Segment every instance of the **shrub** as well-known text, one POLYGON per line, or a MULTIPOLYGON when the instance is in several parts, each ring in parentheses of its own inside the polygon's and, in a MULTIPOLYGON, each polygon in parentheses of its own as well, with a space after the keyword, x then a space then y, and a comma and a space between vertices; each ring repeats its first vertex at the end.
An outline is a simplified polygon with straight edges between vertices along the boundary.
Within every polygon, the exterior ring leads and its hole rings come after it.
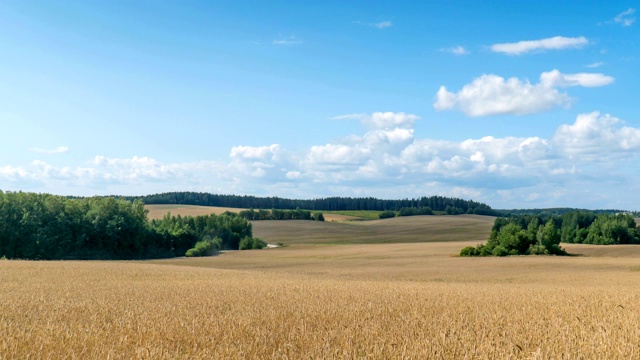
POLYGON ((391 218, 396 217, 396 213, 395 212, 390 210, 387 210, 379 214, 379 218, 382 219, 391 218))
POLYGON ((545 246, 541 245, 531 245, 527 253, 530 255, 548 255, 549 253, 545 246))
POLYGON ((268 244, 264 241, 254 236, 253 241, 252 249, 262 249, 266 247, 267 245, 268 244))
POLYGON ((464 248, 460 251, 460 256, 476 256, 476 248, 473 247, 473 246, 469 246, 464 248))
POLYGON ((196 243, 194 248, 188 249, 184 256, 191 257, 208 256, 215 255, 218 253, 221 247, 221 240, 218 238, 212 239, 207 234, 203 240, 196 243))
POLYGON ((198 257, 202 255, 200 253, 196 248, 192 248, 188 250, 187 251, 185 254, 186 257, 198 257))
POLYGON ((492 250, 489 246, 485 245, 480 245, 478 248, 479 255, 482 256, 491 256, 493 255, 492 250))
POLYGON ((507 249, 500 245, 499 245, 495 247, 492 252, 492 255, 501 257, 509 255, 509 251, 507 249))
POLYGON ((256 237, 253 238, 249 237, 244 237, 240 242, 239 249, 241 250, 262 249, 267 246, 266 242, 256 237))

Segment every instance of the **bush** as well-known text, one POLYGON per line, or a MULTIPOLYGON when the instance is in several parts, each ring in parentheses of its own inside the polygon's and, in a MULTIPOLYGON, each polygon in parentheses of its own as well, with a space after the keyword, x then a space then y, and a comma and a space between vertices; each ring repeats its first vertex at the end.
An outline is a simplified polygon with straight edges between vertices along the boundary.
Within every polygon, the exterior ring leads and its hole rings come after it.
POLYGON ((492 255, 501 257, 509 255, 509 251, 507 249, 500 245, 499 245, 495 247, 492 252, 492 255))
POLYGON ((200 252, 195 248, 192 248, 188 250, 187 251, 185 254, 186 257, 198 257, 202 256, 200 252))
POLYGON ((253 238, 249 237, 244 237, 240 242, 239 250, 264 249, 263 248, 267 246, 266 242, 256 237, 253 238))
POLYGON ((266 247, 267 245, 268 244, 264 241, 256 237, 254 237, 253 240, 253 244, 252 249, 262 249, 266 247))
POLYGON ((479 245, 477 249, 479 253, 480 256, 491 256, 493 255, 492 250, 489 246, 485 245, 479 245))
POLYGON ((194 248, 188 249, 184 256, 191 257, 195 257, 217 255, 221 247, 221 240, 218 238, 212 239, 208 236, 205 236, 203 240, 196 243, 194 248))
POLYGON ((527 253, 530 255, 549 255, 549 253, 547 249, 542 245, 531 245, 527 253))
POLYGON ((460 256, 476 256, 479 254, 476 254, 476 248, 472 246, 470 246, 463 248, 460 252, 460 256))
POLYGON ((387 210, 379 214, 379 218, 382 219, 391 218, 396 217, 396 213, 395 212, 390 210, 387 210))

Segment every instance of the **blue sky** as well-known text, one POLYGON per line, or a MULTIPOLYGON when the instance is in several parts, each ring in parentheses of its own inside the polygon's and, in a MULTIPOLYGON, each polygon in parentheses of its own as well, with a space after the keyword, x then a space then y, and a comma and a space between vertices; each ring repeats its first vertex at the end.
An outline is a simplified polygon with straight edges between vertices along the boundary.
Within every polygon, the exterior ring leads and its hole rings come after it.
POLYGON ((496 208, 570 207, 640 209, 639 41, 637 1, 578 2, 452 1, 418 3, 413 1, 195 1, 173 2, 143 1, 9 1, 0 2, 0 189, 79 195, 138 195, 169 191, 191 191, 296 198, 335 196, 368 196, 396 198, 442 195, 483 201, 496 208))

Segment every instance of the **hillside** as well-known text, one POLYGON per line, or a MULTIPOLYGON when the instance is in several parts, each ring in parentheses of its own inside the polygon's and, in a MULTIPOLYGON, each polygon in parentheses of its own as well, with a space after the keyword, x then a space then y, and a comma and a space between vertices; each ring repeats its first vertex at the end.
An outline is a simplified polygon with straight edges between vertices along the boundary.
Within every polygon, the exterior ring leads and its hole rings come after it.
POLYGON ((460 215, 456 216, 415 216, 356 222, 342 222, 284 221, 253 221, 253 228, 254 235, 270 243, 299 244, 354 244, 377 243, 407 243, 430 242, 469 241, 485 242, 488 237, 495 218, 487 216, 469 215, 460 215))
POLYGON ((357 198, 347 197, 333 197, 310 199, 290 199, 275 197, 263 197, 236 195, 227 195, 191 192, 174 192, 140 196, 129 196, 124 198, 131 201, 136 200, 142 200, 146 205, 157 204, 192 205, 223 207, 265 209, 288 209, 293 210, 297 208, 315 211, 337 211, 352 210, 383 211, 388 210, 399 211, 405 208, 428 208, 434 211, 441 212, 452 215, 459 214, 471 214, 496 216, 501 214, 486 204, 464 199, 439 196, 433 196, 408 199, 381 199, 370 197, 357 198))

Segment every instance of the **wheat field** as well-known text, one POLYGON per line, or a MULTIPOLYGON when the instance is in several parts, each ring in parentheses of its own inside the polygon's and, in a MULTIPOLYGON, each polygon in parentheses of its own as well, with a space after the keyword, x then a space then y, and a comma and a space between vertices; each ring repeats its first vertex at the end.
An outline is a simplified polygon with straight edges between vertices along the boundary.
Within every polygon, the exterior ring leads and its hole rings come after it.
POLYGON ((0 261, 0 359, 437 359, 632 359, 640 357, 640 254, 636 248, 609 247, 611 254, 593 246, 573 245, 570 250, 587 256, 565 257, 462 258, 451 255, 467 242, 422 244, 304 245, 258 251, 228 252, 217 257, 129 262, 56 262, 0 261))

